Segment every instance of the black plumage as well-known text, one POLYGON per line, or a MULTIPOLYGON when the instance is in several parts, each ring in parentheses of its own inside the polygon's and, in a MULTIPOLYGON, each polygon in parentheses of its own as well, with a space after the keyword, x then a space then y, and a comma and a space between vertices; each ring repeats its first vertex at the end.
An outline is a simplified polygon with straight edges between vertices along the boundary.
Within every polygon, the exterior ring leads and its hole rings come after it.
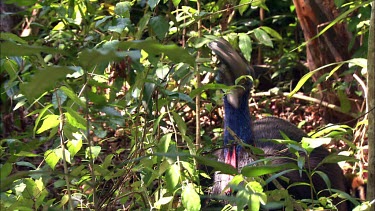
MULTIPOLYGON (((307 136, 304 132, 291 123, 281 119, 272 117, 266 118, 252 122, 248 104, 250 89, 252 85, 251 80, 244 78, 237 84, 242 87, 236 88, 224 97, 224 110, 225 114, 224 121, 224 145, 228 145, 230 141, 234 139, 227 128, 229 127, 237 136, 247 144, 255 146, 263 150, 266 155, 273 155, 277 153, 281 156, 293 157, 292 153, 286 149, 285 145, 279 144, 269 141, 271 139, 284 139, 282 133, 292 140, 297 141, 301 141, 303 137, 307 136)), ((246 75, 252 75, 252 69, 242 57, 231 46, 227 41, 221 38, 208 44, 224 66, 218 71, 218 82, 228 85, 234 85, 237 78, 246 75)), ((247 151, 238 146, 231 146, 215 152, 218 160, 230 164, 239 169, 253 161, 247 151)), ((336 164, 325 164, 316 169, 327 174, 331 182, 331 188, 346 191, 345 178, 340 167, 336 164)), ((314 169, 330 153, 323 147, 319 147, 314 149, 305 165, 310 167, 310 169, 314 169)), ((214 177, 213 194, 220 194, 229 182, 232 177, 216 172, 214 177)), ((311 199, 311 194, 310 187, 306 186, 294 186, 287 191, 296 199, 311 199)), ((301 174, 297 171, 293 171, 283 175, 290 179, 290 184, 297 182, 308 182, 309 180, 306 174, 301 174)), ((326 185, 319 175, 313 176, 313 183, 317 193, 322 190, 327 189, 326 185)), ((280 163, 293 162, 289 159, 279 159, 272 162, 275 163, 280 163)), ((347 205, 345 201, 338 206, 339 210, 347 210, 347 205)), ((324 191, 321 196, 329 196, 330 192, 324 191)))

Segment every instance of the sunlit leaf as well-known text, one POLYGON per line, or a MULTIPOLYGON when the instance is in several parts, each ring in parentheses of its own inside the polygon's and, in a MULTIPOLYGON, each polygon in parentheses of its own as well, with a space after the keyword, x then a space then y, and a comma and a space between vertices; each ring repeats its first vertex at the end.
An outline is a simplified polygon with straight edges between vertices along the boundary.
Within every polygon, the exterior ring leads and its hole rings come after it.
POLYGON ((83 107, 85 107, 85 103, 76 95, 72 89, 66 86, 61 86, 59 89, 65 93, 68 97, 80 106, 83 107))
POLYGON ((68 122, 68 123, 77 128, 85 130, 86 128, 86 119, 85 119, 79 114, 75 111, 69 107, 64 107, 67 111, 67 113, 64 113, 68 122))
POLYGON ((288 163, 284 164, 275 164, 259 166, 246 166, 242 168, 241 172, 244 176, 251 177, 256 177, 269 174, 275 173, 283 170, 290 169, 294 169, 299 168, 293 163, 288 163))
POLYGON ((68 141, 67 144, 68 151, 69 151, 72 157, 74 157, 78 151, 82 148, 82 139, 78 137, 78 139, 73 139, 68 141))
POLYGON ((50 115, 46 115, 41 126, 36 132, 38 134, 39 134, 45 131, 58 126, 60 122, 59 115, 55 115, 51 114, 50 115))
POLYGON ((167 170, 165 174, 166 184, 169 191, 173 192, 175 187, 176 187, 179 181, 180 175, 180 170, 178 165, 174 164, 172 164, 168 170, 167 170))
POLYGON ((96 159, 100 153, 101 149, 101 147, 99 146, 95 146, 91 147, 87 147, 86 149, 85 156, 87 159, 96 159))
POLYGON ((184 187, 182 191, 181 196, 182 203, 186 210, 193 211, 199 211, 201 208, 201 203, 200 198, 198 194, 194 188, 193 184, 189 183, 184 187))
POLYGON ((45 160, 48 165, 53 169, 54 169, 60 158, 57 156, 54 150, 47 150, 44 154, 45 160))

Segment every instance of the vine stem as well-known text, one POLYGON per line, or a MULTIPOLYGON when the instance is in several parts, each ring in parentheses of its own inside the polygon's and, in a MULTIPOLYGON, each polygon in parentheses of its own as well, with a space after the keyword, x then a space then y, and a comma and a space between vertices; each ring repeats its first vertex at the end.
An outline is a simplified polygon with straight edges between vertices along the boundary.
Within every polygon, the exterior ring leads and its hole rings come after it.
POLYGON ((85 84, 83 92, 86 100, 85 109, 84 108, 85 113, 86 123, 86 139, 88 144, 89 150, 89 169, 91 177, 91 182, 90 187, 92 188, 93 194, 93 202, 95 210, 99 210, 97 197, 96 190, 96 178, 94 170, 94 161, 93 157, 92 148, 93 144, 90 135, 90 127, 89 108, 89 103, 88 90, 86 87, 88 80, 87 78, 88 76, 87 70, 85 68, 83 78, 84 76, 84 84, 85 84))
MULTIPOLYGON (((199 93, 196 97, 196 149, 198 150, 201 146, 201 139, 200 134, 201 130, 200 123, 200 108, 201 110, 200 104, 201 98, 199 93)), ((196 68, 196 73, 197 87, 195 88, 199 89, 201 86, 201 77, 198 63, 196 63, 195 70, 196 68)), ((202 30, 201 32, 202 25, 202 21, 200 18, 197 23, 198 38, 202 36, 202 30)), ((197 13, 200 14, 201 10, 201 4, 200 0, 197 0, 197 13)), ((197 62, 200 56, 201 56, 201 52, 199 49, 197 52, 197 62)))
POLYGON ((70 184, 68 167, 67 166, 65 151, 64 130, 63 131, 64 121, 64 114, 62 110, 61 103, 60 99, 56 91, 55 94, 57 100, 60 118, 59 125, 59 131, 60 143, 62 151, 63 164, 64 174, 65 180, 67 187, 68 196, 69 210, 73 210, 73 202, 71 196, 70 184))

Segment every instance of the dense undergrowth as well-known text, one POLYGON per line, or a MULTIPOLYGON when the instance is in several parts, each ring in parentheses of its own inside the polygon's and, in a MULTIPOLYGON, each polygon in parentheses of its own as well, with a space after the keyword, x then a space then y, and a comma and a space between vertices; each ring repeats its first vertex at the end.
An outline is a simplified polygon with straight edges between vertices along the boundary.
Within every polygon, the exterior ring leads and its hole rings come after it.
MULTIPOLYGON (((211 175, 197 167, 203 164, 224 172, 237 175, 232 184, 244 182, 249 188, 233 199, 239 209, 257 210, 262 203, 283 201, 288 211, 296 207, 332 208, 331 199, 335 197, 350 198, 354 205, 360 205, 359 201, 343 193, 321 198, 316 201, 293 201, 285 191, 264 192, 262 175, 288 170, 280 169, 255 173, 239 172, 227 165, 211 160, 208 155, 222 144, 222 90, 227 91, 231 88, 214 83, 215 59, 206 45, 210 40, 223 35, 253 64, 257 64, 254 57, 262 55, 267 70, 258 75, 253 98, 249 101, 254 118, 271 115, 287 119, 315 137, 315 143, 326 144, 332 151, 346 156, 333 156, 331 162, 346 161, 346 172, 366 179, 366 118, 360 115, 364 114, 363 93, 360 88, 356 90, 357 104, 351 106, 339 90, 342 109, 340 115, 350 115, 347 106, 356 107, 355 118, 350 122, 330 124, 325 119, 326 106, 310 100, 263 94, 271 88, 279 87, 278 92, 291 92, 301 78, 305 85, 299 94, 314 97, 316 84, 301 76, 308 73, 306 68, 301 68, 301 60, 305 59, 302 43, 291 1, 282 1, 272 6, 265 1, 242 1, 231 6, 225 1, 184 2, 176 1, 88 1, 84 0, 66 1, 10 0, 6 3, 17 3, 25 22, 16 25, 13 31, 1 33, 1 146, 0 150, 1 172, 1 210, 132 210, 136 209, 187 210, 199 210, 205 206, 209 197, 209 185, 204 182, 211 175), (258 15, 260 9, 268 11, 268 19, 261 25, 258 15), (225 25, 221 21, 227 16, 235 19, 225 25)), ((355 36, 366 38, 370 6, 365 2, 356 2, 337 6, 346 11, 361 4, 361 13, 354 12, 351 20, 346 20, 355 36)), ((356 73, 362 79, 366 62, 363 47, 357 49, 358 56, 349 62, 348 70, 338 78, 356 73)), ((358 80, 349 85, 338 79, 333 87, 344 90, 360 86, 358 80)), ((365 201, 359 210, 367 206, 365 201)))

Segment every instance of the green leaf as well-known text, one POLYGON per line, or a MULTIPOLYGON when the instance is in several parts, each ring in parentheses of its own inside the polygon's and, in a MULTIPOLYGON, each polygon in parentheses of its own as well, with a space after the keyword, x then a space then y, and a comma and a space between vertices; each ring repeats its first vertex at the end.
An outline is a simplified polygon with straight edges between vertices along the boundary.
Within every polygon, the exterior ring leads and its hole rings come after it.
POLYGON ((173 197, 174 196, 170 196, 168 197, 164 197, 160 198, 157 202, 155 202, 154 206, 158 209, 160 209, 160 206, 163 205, 164 205, 172 201, 173 197))
POLYGON ((68 97, 80 106, 83 107, 85 107, 85 103, 77 96, 71 88, 65 86, 61 86, 59 89, 65 93, 68 97))
POLYGON ((149 4, 151 10, 152 10, 159 4, 160 0, 148 0, 148 4, 149 4))
POLYGON ((166 153, 167 152, 171 141, 172 133, 168 133, 168 134, 163 135, 160 140, 160 142, 158 146, 158 151, 162 153, 166 153))
POLYGON ((60 158, 57 156, 54 150, 47 150, 44 154, 45 160, 48 165, 53 169, 54 169, 60 158))
POLYGON ((17 44, 13 42, 7 41, 1 43, 0 48, 0 57, 5 58, 3 57, 18 56, 29 56, 39 54, 43 52, 45 53, 54 54, 61 54, 66 55, 66 52, 58 49, 56 48, 43 47, 39 46, 34 46, 22 44, 17 44))
POLYGON ((239 174, 238 173, 237 169, 230 165, 225 163, 220 162, 216 160, 211 159, 206 157, 198 156, 194 156, 194 157, 199 163, 204 165, 213 167, 215 171, 219 171, 224 174, 235 175, 239 174))
POLYGON ((26 41, 18 36, 12 33, 2 33, 4 32, 0 33, 0 39, 2 40, 13 41, 23 44, 27 44, 27 41, 26 41))
POLYGON ((325 163, 337 163, 345 161, 348 162, 358 162, 358 159, 351 157, 343 155, 331 154, 330 154, 324 158, 319 164, 320 165, 324 164, 325 163))
MULTIPOLYGON (((116 32, 120 34, 127 28, 132 26, 129 18, 118 18, 114 20, 114 25, 108 27, 108 31, 116 32)), ((117 55, 122 54, 124 53, 122 52, 118 52, 117 55)), ((112 55, 116 55, 116 53, 115 52, 111 52, 115 54, 110 54, 112 55)), ((110 52, 105 52, 108 53, 112 53, 110 52)))
POLYGON ((137 41, 133 41, 119 42, 118 44, 118 48, 126 50, 132 48, 146 51, 147 53, 155 55, 159 55, 163 53, 167 56, 174 62, 176 63, 183 62, 189 64, 192 66, 196 65, 195 64, 195 59, 192 55, 191 56, 187 50, 180 47, 174 44, 161 44, 154 40, 149 39, 151 40, 137 41))
POLYGON ((63 149, 61 148, 56 148, 58 149, 54 149, 54 151, 57 157, 61 158, 60 159, 64 160, 64 155, 65 157, 65 161, 71 163, 71 159, 70 152, 68 150, 64 149, 64 153, 65 153, 63 156, 63 149))
POLYGON ((273 44, 271 39, 267 33, 263 30, 261 28, 258 28, 254 29, 254 34, 256 38, 260 43, 270 47, 273 47, 273 44))
POLYGON ((178 165, 174 164, 173 163, 167 171, 166 171, 165 175, 166 183, 167 187, 170 192, 174 192, 174 189, 177 185, 179 181, 180 175, 180 170, 178 165))
POLYGON ((20 84, 21 93, 25 95, 26 98, 30 101, 32 101, 37 98, 44 93, 44 92, 49 91, 55 87, 58 82, 66 78, 66 75, 75 72, 73 68, 60 66, 50 66, 40 70, 37 70, 33 76, 31 77, 31 81, 20 84))
POLYGON ((185 135, 187 130, 187 126, 185 122, 180 115, 173 111, 172 110, 173 119, 176 123, 178 128, 182 135, 185 135))
POLYGON ((127 1, 123 2, 121 2, 117 3, 115 9, 115 13, 120 16, 126 18, 130 18, 130 15, 131 3, 127 1))
POLYGON ((313 138, 303 137, 301 141, 301 143, 302 147, 308 151, 308 153, 311 153, 312 150, 321 146, 325 144, 329 144, 330 143, 332 139, 330 138, 313 138))
POLYGON ((241 5, 243 6, 240 6, 238 9, 241 16, 242 16, 245 11, 247 10, 250 5, 250 2, 254 1, 252 0, 241 0, 238 5, 241 5), (243 5, 241 4, 245 4, 243 5))
POLYGON ((199 211, 201 208, 201 203, 200 198, 193 185, 194 184, 188 183, 183 189, 181 194, 181 198, 183 206, 189 211, 199 211))
POLYGON ((86 119, 85 119, 79 114, 71 108, 69 107, 64 107, 67 111, 67 113, 64 113, 66 117, 68 123, 77 128, 85 130, 86 128, 86 119))
POLYGON ((35 132, 38 134, 39 134, 43 132, 52 128, 54 128, 58 126, 60 122, 59 115, 55 115, 51 114, 52 115, 46 115, 43 120, 42 126, 35 132))
POLYGON ((77 134, 72 134, 77 138, 75 139, 69 140, 67 144, 68 151, 69 151, 72 157, 74 157, 78 151, 82 148, 82 136, 83 135, 75 133, 77 134))
POLYGON ((246 60, 250 62, 251 58, 252 47, 252 43, 250 37, 250 36, 244 33, 240 33, 239 36, 239 47, 242 53, 246 60))
POLYGON ((282 40, 282 38, 280 34, 278 32, 271 28, 266 26, 261 26, 259 27, 271 36, 277 40, 282 40))
POLYGON ((3 178, 5 178, 11 173, 12 169, 12 164, 7 162, 4 164, 0 164, 0 176, 1 180, 3 178))
POLYGON ((92 156, 92 159, 96 159, 100 153, 101 149, 101 147, 99 146, 93 146, 92 148, 91 146, 91 154, 90 152, 90 147, 87 147, 86 149, 85 156, 87 159, 91 159, 90 153, 92 156))
POLYGON ((293 163, 287 163, 285 164, 275 164, 260 166, 246 166, 242 168, 241 172, 244 176, 251 177, 256 177, 274 173, 284 170, 289 169, 297 169, 298 167, 293 163))
POLYGON ((6 60, 5 58, 1 68, 2 69, 1 71, 5 70, 7 72, 9 76, 9 80, 11 81, 15 80, 18 76, 18 66, 15 60, 14 60, 7 58, 6 60))
POLYGON ((163 40, 167 34, 169 30, 169 24, 165 17, 161 16, 157 16, 152 18, 151 18, 149 22, 151 28, 155 33, 157 37, 159 40, 163 40))
POLYGON ((351 111, 351 104, 349 99, 347 95, 343 90, 339 89, 337 93, 338 95, 338 97, 340 101, 340 107, 342 112, 347 113, 351 111))
POLYGON ((177 7, 181 1, 182 0, 172 0, 174 6, 177 7))

